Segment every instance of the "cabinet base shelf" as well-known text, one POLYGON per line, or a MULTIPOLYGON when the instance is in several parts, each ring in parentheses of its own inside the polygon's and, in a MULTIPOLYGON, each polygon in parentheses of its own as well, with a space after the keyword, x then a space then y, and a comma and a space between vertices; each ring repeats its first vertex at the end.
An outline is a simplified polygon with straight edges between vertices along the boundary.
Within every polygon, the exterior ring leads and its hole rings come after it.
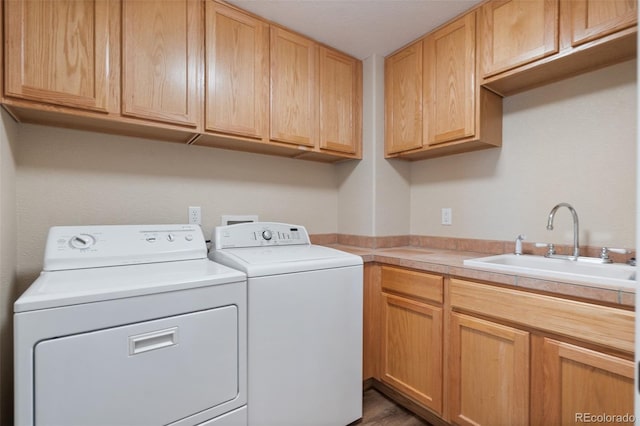
POLYGON ((216 148, 306 160, 317 162, 331 163, 362 158, 358 156, 334 154, 330 152, 316 151, 310 149, 301 149, 296 146, 279 143, 245 139, 240 137, 202 133, 195 129, 125 118, 119 115, 114 115, 77 111, 70 112, 68 108, 43 105, 34 106, 27 102, 5 98, 2 102, 4 109, 19 123, 34 124, 117 135, 143 138, 152 140, 212 147, 216 148))
POLYGON ((528 65, 485 79, 482 83, 484 87, 502 96, 509 96, 581 74, 618 63, 637 58, 637 27, 633 27, 616 34, 611 35, 600 40, 594 41, 528 65))

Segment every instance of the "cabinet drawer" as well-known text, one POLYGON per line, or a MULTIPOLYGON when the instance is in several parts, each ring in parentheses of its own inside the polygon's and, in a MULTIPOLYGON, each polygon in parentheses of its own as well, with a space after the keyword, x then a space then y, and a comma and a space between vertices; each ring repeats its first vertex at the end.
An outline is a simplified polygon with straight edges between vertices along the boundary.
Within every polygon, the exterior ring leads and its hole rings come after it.
POLYGON ((414 271, 391 267, 382 266, 382 287, 383 291, 388 291, 405 295, 415 298, 427 300, 439 303, 443 302, 443 276, 414 271))
POLYGON ((487 285, 456 279, 450 279, 450 299, 452 309, 471 312, 496 318, 544 331, 558 334, 630 353, 634 353, 634 332, 635 316, 634 312, 572 300, 487 285))

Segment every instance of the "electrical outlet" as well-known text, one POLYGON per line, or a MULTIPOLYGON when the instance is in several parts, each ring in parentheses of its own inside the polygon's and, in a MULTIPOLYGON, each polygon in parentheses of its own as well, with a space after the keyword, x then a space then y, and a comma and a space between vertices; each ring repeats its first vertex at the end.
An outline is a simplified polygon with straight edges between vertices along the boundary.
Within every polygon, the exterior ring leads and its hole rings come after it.
POLYGON ((441 224, 444 225, 452 225, 452 209, 450 208, 442 208, 441 213, 441 224))
POLYGON ((188 209, 188 218, 189 224, 193 224, 200 225, 202 224, 201 207, 197 206, 190 206, 188 209))

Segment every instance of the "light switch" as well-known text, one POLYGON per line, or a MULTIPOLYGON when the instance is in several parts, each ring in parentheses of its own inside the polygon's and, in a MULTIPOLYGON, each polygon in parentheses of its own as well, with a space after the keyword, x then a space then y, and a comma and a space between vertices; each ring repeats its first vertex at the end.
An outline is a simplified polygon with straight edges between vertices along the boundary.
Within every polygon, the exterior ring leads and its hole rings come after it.
POLYGON ((452 225, 452 209, 450 208, 442 208, 441 213, 441 224, 444 225, 452 225))

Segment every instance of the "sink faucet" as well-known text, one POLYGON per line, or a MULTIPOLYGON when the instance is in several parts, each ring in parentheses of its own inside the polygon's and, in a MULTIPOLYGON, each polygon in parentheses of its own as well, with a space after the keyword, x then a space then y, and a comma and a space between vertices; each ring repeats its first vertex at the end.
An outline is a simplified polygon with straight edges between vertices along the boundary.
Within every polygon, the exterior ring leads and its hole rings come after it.
POLYGON ((553 230, 553 223, 554 217, 557 211, 561 207, 567 207, 571 213, 573 218, 574 245, 573 253, 573 257, 577 260, 579 256, 579 224, 577 212, 575 210, 570 204, 562 202, 553 207, 548 217, 547 230, 553 230))
POLYGON ((515 244, 515 249, 514 254, 517 255, 522 255, 523 253, 522 242, 526 237, 525 235, 521 234, 520 234, 516 237, 515 244))

